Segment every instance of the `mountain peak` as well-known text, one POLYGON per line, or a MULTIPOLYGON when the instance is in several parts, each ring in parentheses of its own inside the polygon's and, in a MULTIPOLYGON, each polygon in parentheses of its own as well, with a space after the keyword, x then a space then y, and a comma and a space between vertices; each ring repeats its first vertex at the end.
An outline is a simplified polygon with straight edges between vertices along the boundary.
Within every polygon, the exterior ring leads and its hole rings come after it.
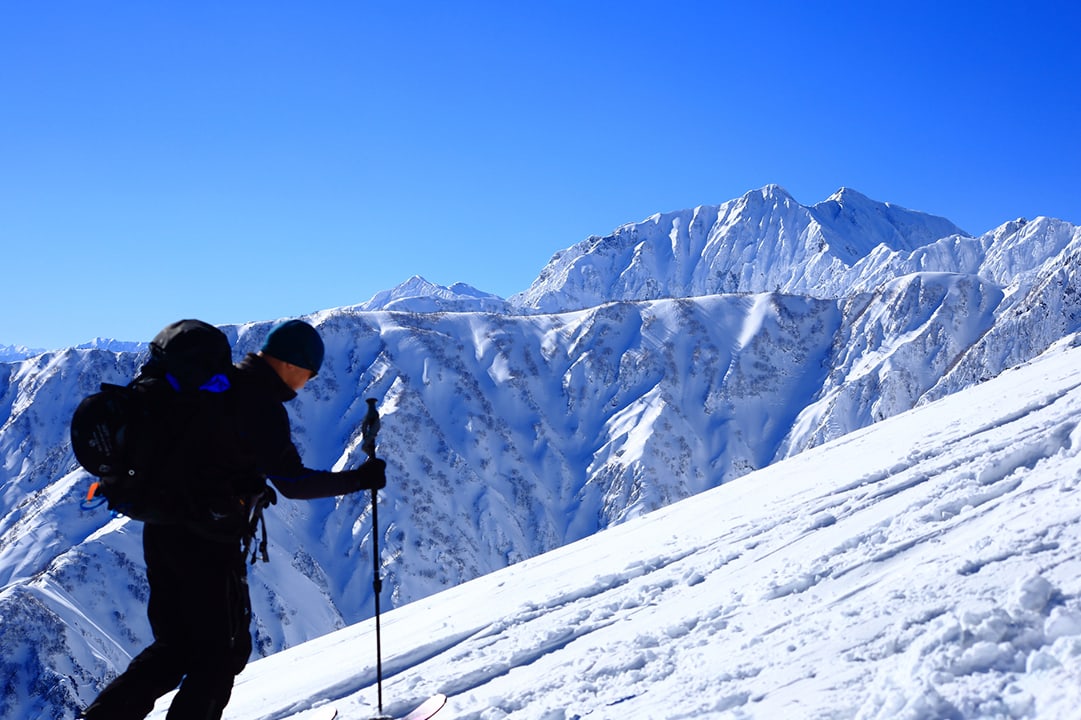
POLYGON ((379 292, 368 301, 353 308, 360 311, 389 310, 412 312, 465 312, 469 311, 502 312, 506 311, 506 302, 499 296, 479 290, 465 283, 458 282, 449 287, 443 286, 433 283, 418 275, 414 275, 390 290, 379 292))
POLYGON ((846 203, 876 203, 872 200, 867 196, 852 188, 846 186, 842 186, 827 199, 825 202, 834 201, 842 205, 846 203))
POLYGON ((782 185, 771 183, 764 186, 758 191, 765 197, 776 197, 789 198, 792 196, 782 185))
POLYGON ((766 203, 781 204, 791 203, 795 201, 791 194, 782 186, 778 184, 768 184, 758 189, 747 192, 741 199, 745 201, 752 200, 760 200, 766 203))
POLYGON ((967 237, 971 236, 948 219, 908 209, 899 205, 874 200, 851 188, 842 187, 827 199, 808 208, 823 230, 823 234, 838 257, 849 265, 868 254, 876 246, 883 245, 892 250, 910 252, 944 238, 957 235, 967 237))

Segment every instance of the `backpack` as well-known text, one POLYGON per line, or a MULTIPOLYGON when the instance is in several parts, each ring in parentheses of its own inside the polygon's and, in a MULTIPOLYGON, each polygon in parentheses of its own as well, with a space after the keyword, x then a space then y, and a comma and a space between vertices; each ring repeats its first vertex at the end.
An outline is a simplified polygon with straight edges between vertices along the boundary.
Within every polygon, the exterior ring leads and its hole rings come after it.
POLYGON ((99 391, 82 400, 71 417, 71 443, 77 462, 98 479, 91 487, 83 507, 93 507, 105 501, 111 511, 145 523, 186 525, 199 533, 217 539, 243 538, 250 543, 263 509, 273 498, 263 479, 249 477, 237 487, 237 469, 222 464, 221 458, 233 441, 228 399, 232 369, 232 351, 227 337, 220 329, 199 320, 182 320, 165 327, 150 344, 150 358, 127 386, 103 383, 99 391))

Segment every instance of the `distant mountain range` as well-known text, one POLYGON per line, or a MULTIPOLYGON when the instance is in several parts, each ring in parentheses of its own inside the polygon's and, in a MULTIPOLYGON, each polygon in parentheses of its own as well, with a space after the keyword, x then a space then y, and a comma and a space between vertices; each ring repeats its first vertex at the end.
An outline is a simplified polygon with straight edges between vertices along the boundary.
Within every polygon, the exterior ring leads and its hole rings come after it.
MULTIPOLYGON (((325 369, 291 406, 296 440, 310 466, 343 467, 360 462, 359 427, 367 397, 378 398, 384 419, 379 451, 390 467, 380 515, 387 602, 404 604, 682 499, 923 403, 974 385, 1035 356, 1060 339, 1081 329, 1081 228, 1050 217, 1012 221, 973 238, 947 220, 872 200, 846 188, 814 206, 802 206, 780 187, 768 186, 721 205, 661 214, 584 241, 554 255, 530 288, 506 300, 461 284, 446 288, 415 278, 362 304, 312 314, 328 345, 325 369)), ((89 477, 76 468, 67 439, 67 422, 76 403, 103 381, 122 382, 137 370, 143 346, 101 346, 42 353, 0 364, 0 631, 6 687, 0 715, 16 718, 21 696, 43 693, 62 718, 148 641, 138 525, 78 506, 89 477)), ((271 563, 252 571, 258 653, 265 655, 362 619, 372 613, 369 510, 365 496, 307 503, 285 501, 271 511, 271 563)), ((239 356, 260 346, 270 321, 225 327, 239 356)))
MULTIPOLYGON (((75 346, 75 349, 101 349, 116 352, 138 352, 147 348, 148 342, 125 341, 102 338, 96 338, 95 340, 75 346)), ((40 348, 30 348, 23 346, 0 345, 0 362, 15 362, 48 352, 48 350, 40 348)))

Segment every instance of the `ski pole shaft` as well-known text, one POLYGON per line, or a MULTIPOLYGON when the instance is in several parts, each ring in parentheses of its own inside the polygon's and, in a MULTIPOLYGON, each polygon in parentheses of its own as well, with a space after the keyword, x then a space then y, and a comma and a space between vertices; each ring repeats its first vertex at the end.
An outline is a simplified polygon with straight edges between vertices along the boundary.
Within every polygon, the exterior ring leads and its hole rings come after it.
POLYGON ((378 539, 377 496, 377 491, 373 488, 372 493, 373 554, 374 577, 373 582, 376 638, 377 662, 377 682, 378 704, 380 716, 383 712, 382 671, 381 655, 380 598, 382 587, 382 580, 379 568, 380 558, 378 539))
MULTIPOLYGON (((371 492, 372 506, 373 585, 377 656, 376 660, 378 705, 379 712, 382 717, 383 711, 381 644, 381 629, 380 624, 382 580, 380 570, 380 561, 378 519, 378 504, 377 491, 374 487, 371 492)), ((368 409, 361 426, 362 438, 361 447, 371 460, 375 458, 376 437, 381 426, 375 398, 367 398, 368 409)))

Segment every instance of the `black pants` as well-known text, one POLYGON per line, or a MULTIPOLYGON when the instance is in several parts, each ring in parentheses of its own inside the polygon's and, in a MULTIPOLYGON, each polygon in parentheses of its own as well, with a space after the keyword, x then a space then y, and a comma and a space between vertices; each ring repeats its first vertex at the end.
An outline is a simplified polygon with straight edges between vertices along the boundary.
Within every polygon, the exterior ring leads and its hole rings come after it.
POLYGON ((150 592, 148 614, 155 642, 133 659, 126 671, 112 682, 85 711, 86 720, 142 720, 152 709, 156 699, 180 685, 167 716, 168 720, 219 720, 229 699, 235 677, 245 666, 252 649, 250 632, 250 600, 247 584, 245 559, 238 543, 213 542, 176 526, 145 525, 143 541, 150 592))

